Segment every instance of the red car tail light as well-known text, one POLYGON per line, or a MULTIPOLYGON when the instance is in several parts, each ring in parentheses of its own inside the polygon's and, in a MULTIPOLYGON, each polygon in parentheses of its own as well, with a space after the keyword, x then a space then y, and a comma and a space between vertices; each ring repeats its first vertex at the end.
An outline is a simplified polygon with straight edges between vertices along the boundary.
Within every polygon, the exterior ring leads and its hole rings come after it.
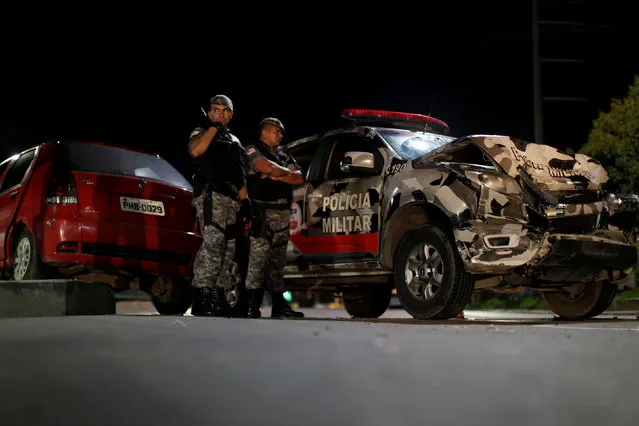
POLYGON ((50 182, 47 194, 46 200, 48 204, 77 204, 78 202, 77 192, 74 178, 71 173, 62 173, 54 176, 50 182))

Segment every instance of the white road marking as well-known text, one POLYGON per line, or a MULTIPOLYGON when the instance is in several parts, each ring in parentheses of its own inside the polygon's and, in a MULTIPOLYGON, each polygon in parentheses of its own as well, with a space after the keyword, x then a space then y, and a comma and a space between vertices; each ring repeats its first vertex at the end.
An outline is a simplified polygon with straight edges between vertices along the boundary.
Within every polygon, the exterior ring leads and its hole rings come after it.
POLYGON ((574 325, 576 326, 567 325, 545 324, 536 324, 531 327, 547 328, 560 329, 567 329, 572 330, 576 329, 581 330, 594 330, 617 331, 622 331, 639 332, 639 327, 635 328, 629 328, 607 327, 592 327, 582 326, 574 325))

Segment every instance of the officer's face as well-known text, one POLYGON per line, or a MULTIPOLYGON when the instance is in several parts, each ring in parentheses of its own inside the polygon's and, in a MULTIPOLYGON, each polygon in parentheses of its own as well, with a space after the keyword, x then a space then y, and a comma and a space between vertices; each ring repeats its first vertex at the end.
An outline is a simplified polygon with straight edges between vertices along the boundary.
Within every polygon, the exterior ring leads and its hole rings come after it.
POLYGON ((233 115, 232 111, 223 105, 213 104, 208 114, 210 119, 214 122, 219 122, 226 126, 228 125, 233 115))
POLYGON ((280 128, 270 124, 264 124, 262 131, 262 139, 268 146, 275 147, 279 146, 283 138, 283 134, 280 128))

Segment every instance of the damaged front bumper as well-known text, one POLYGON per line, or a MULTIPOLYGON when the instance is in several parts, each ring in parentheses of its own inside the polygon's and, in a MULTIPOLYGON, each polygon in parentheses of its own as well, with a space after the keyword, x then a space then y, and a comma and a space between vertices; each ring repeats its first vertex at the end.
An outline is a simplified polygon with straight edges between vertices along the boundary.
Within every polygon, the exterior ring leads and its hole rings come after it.
POLYGON ((508 274, 525 267, 545 281, 581 281, 583 278, 605 270, 624 270, 634 267, 637 262, 637 251, 633 243, 624 232, 617 230, 602 230, 589 234, 570 234, 546 232, 519 223, 489 224, 477 221, 466 228, 454 230, 460 255, 468 271, 472 273, 487 274, 508 274))

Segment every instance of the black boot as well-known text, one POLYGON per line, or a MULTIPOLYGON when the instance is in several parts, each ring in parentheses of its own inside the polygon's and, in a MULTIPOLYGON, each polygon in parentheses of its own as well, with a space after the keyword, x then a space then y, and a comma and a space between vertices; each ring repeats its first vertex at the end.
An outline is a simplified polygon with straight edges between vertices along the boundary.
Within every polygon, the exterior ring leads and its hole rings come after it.
POLYGON ((212 289, 207 287, 202 288, 194 288, 194 298, 191 309, 191 314, 195 316, 214 316, 213 307, 213 298, 212 289))
POLYGON ((221 317, 225 317, 230 318, 229 306, 225 297, 225 293, 223 288, 217 287, 212 288, 213 296, 213 308, 214 316, 221 317))
POLYGON ((283 293, 277 292, 272 292, 272 307, 271 318, 287 319, 288 318, 304 318, 304 314, 301 312, 297 312, 292 309, 288 304, 284 298, 283 293))
POLYGON ((258 289, 247 290, 248 304, 248 318, 261 318, 261 313, 260 308, 262 303, 264 292, 263 287, 258 289))
POLYGON ((210 288, 205 287, 196 289, 193 303, 191 311, 192 315, 197 316, 205 316, 228 317, 229 315, 226 308, 227 305, 224 296, 224 290, 218 287, 210 288))

